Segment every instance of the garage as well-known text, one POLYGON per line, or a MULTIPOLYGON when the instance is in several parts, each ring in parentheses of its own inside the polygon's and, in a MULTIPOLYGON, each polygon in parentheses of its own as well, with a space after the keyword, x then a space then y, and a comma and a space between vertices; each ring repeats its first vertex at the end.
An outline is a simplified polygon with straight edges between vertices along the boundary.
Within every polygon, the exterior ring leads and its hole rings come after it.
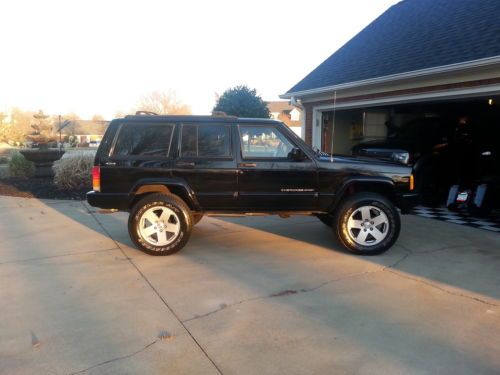
POLYGON ((413 166, 417 185, 426 204, 434 206, 445 205, 458 210, 466 206, 458 201, 460 194, 468 191, 468 203, 480 195, 483 202, 498 200, 498 170, 500 145, 500 2, 493 0, 470 1, 464 0, 407 0, 394 5, 343 46, 282 96, 303 110, 305 141, 323 152, 338 154, 352 154, 391 160, 413 166), (450 188, 457 186, 451 203, 450 188), (479 185, 486 185, 485 192, 478 191, 479 185))

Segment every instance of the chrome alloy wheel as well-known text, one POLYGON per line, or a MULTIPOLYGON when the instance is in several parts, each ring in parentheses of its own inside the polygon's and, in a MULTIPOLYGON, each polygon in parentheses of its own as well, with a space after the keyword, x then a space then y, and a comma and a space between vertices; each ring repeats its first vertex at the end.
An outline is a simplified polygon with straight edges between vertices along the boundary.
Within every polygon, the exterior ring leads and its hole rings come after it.
POLYGON ((389 221, 387 216, 380 208, 373 206, 362 206, 352 212, 348 219, 347 226, 348 235, 356 243, 363 246, 373 246, 378 244, 386 238, 389 232, 389 221))
POLYGON ((152 245, 162 247, 170 244, 176 239, 180 232, 181 227, 179 219, 176 213, 172 210, 163 206, 156 206, 150 208, 144 212, 140 219, 138 231, 141 237, 147 242, 152 245))

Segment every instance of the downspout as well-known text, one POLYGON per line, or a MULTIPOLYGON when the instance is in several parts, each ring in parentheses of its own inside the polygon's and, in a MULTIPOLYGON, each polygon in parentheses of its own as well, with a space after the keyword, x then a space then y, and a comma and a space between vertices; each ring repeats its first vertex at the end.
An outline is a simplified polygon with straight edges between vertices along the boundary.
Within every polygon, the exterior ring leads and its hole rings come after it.
POLYGON ((292 96, 289 101, 289 103, 291 106, 296 108, 300 110, 301 114, 301 137, 305 142, 306 126, 306 117, 305 108, 302 104, 300 99, 296 99, 295 96, 292 96))

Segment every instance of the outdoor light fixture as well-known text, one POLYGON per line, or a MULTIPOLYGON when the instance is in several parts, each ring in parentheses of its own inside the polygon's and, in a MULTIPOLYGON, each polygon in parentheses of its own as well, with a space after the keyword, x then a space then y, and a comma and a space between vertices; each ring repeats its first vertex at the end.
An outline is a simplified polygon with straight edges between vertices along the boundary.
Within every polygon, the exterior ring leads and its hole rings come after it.
POLYGON ((488 105, 491 105, 489 106, 493 105, 493 99, 489 98, 491 99, 488 99, 488 105))

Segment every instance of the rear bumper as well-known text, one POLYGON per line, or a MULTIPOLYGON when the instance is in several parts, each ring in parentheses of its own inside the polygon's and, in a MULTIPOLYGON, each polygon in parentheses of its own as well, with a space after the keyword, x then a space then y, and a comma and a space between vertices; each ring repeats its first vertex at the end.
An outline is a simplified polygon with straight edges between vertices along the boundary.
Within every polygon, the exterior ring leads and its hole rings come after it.
POLYGON ((398 206, 403 214, 407 214, 414 207, 420 204, 421 202, 420 196, 419 193, 406 193, 398 196, 398 206))
POLYGON ((91 206, 100 208, 105 209, 117 209, 123 211, 129 210, 130 204, 130 197, 128 194, 110 193, 102 193, 94 191, 91 191, 86 194, 87 201, 91 206))

